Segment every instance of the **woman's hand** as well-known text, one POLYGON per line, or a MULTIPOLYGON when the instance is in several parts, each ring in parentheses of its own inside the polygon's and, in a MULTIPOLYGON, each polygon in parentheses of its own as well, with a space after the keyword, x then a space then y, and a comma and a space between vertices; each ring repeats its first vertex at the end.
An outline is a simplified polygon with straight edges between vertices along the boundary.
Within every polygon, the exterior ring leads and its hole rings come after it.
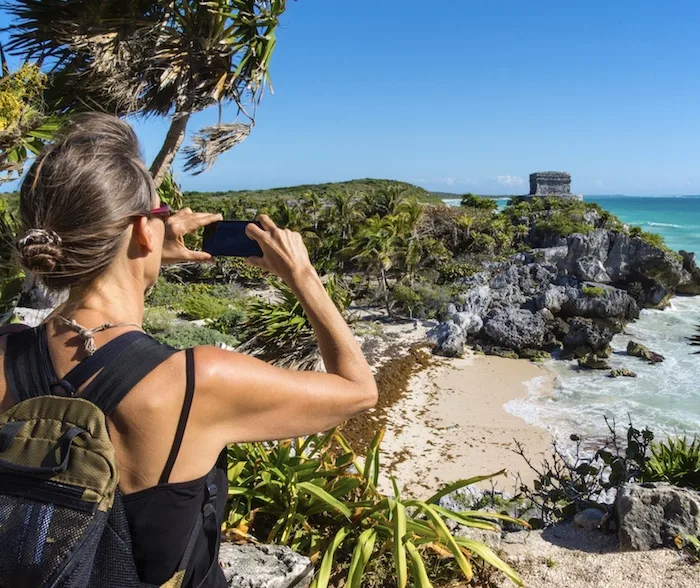
POLYGON ((254 224, 248 224, 246 228, 246 235, 259 244, 263 252, 263 257, 251 257, 247 259, 250 264, 276 275, 291 287, 298 285, 298 281, 305 277, 315 275, 307 249, 299 233, 277 227, 273 221, 266 215, 261 215, 259 219, 262 229, 254 224))
POLYGON ((223 216, 219 214, 207 213, 195 213, 189 208, 184 208, 167 219, 165 226, 166 230, 161 263, 165 265, 186 262, 214 263, 215 259, 208 253, 201 251, 194 251, 187 248, 184 242, 184 235, 193 233, 201 227, 223 220, 223 216))

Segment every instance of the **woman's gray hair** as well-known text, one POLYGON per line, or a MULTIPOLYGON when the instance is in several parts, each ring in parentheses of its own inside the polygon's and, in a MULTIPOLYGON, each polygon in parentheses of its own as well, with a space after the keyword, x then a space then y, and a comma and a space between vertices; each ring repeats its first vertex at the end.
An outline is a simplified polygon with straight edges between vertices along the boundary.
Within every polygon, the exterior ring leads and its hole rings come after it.
POLYGON ((94 113, 76 116, 62 128, 55 140, 42 151, 24 179, 20 191, 20 217, 22 232, 17 242, 17 251, 24 267, 38 276, 51 289, 80 288, 89 285, 105 271, 115 258, 122 245, 124 233, 134 216, 148 213, 157 199, 155 187, 141 156, 137 137, 130 126, 115 116, 94 113))

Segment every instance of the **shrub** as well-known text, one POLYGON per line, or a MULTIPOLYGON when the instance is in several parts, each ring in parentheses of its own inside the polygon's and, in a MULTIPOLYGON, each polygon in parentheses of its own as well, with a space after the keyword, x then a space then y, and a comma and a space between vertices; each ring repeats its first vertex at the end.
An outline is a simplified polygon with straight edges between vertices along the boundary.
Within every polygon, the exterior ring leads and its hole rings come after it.
POLYGON ((165 278, 160 277, 155 286, 148 295, 145 302, 150 306, 155 307, 163 307, 173 310, 177 310, 181 309, 183 301, 187 294, 188 286, 182 283, 168 282, 165 278))
POLYGON ((692 488, 700 491, 700 439, 694 438, 690 443, 686 437, 674 439, 670 438, 664 442, 654 443, 651 447, 652 457, 647 461, 643 476, 646 481, 664 481, 679 486, 692 488))
POLYGON ((496 200, 479 196, 467 192, 462 198, 460 206, 465 207, 479 209, 483 210, 494 211, 498 209, 498 204, 496 200))
POLYGON ((471 243, 468 249, 473 253, 491 254, 496 250, 497 242, 495 238, 489 234, 480 232, 476 232, 471 235, 471 243))
POLYGON ((571 519, 577 512, 590 507, 609 509, 608 505, 598 503, 599 499, 609 490, 618 488, 622 484, 631 480, 642 480, 649 455, 649 451, 654 435, 649 429, 638 430, 630 423, 627 428, 625 439, 620 439, 614 422, 605 418, 610 435, 599 445, 597 451, 583 451, 583 440, 577 435, 570 436, 575 445, 573 453, 565 453, 554 443, 553 454, 542 462, 541 466, 535 466, 525 455, 522 445, 516 441, 517 451, 536 475, 532 488, 523 484, 520 489, 521 493, 534 504, 540 515, 528 521, 534 526, 546 526, 562 520, 571 519))
POLYGON ((404 283, 399 283, 392 289, 391 296, 392 303, 397 311, 408 315, 412 318, 438 318, 445 314, 447 306, 455 296, 455 289, 449 285, 438 285, 428 282, 420 281, 411 286, 404 283))
POLYGON ((587 285, 584 285, 582 289, 583 294, 588 297, 596 298, 605 296, 606 292, 605 288, 587 285))
POLYGON ((265 274, 260 268, 251 265, 242 258, 232 257, 226 258, 218 258, 216 262, 215 269, 216 279, 228 283, 236 282, 248 287, 262 286, 266 285, 264 280, 265 274))
POLYGON ((239 305, 237 306, 231 306, 218 318, 209 324, 209 327, 227 335, 233 335, 240 331, 240 328, 246 317, 245 305, 239 305))
POLYGON ((184 349, 204 345, 214 345, 223 344, 230 347, 237 347, 239 342, 236 338, 219 332, 211 328, 194 325, 183 322, 178 323, 176 322, 160 330, 151 331, 150 334, 158 341, 163 344, 169 345, 178 349, 184 349))
POLYGON ((471 262, 453 260, 442 264, 438 268, 438 280, 440 284, 449 284, 461 279, 469 277, 480 271, 479 265, 471 262))
POLYGON ((670 251, 669 250, 663 237, 658 234, 643 231, 641 227, 636 226, 629 229, 629 234, 631 238, 639 238, 643 241, 653 246, 666 251, 670 251))
POLYGON ((144 309, 143 328, 146 332, 151 333, 165 330, 171 327, 177 318, 176 313, 165 307, 153 307, 144 309))
POLYGON ((454 512, 437 505, 438 499, 451 492, 494 476, 482 476, 454 483, 427 500, 422 501, 403 498, 393 477, 394 497, 385 496, 376 488, 380 474, 379 447, 384 431, 378 433, 370 445, 364 460, 359 459, 344 437, 334 430, 326 434, 269 444, 257 443, 232 446, 228 450, 230 486, 224 533, 236 537, 242 534, 263 541, 283 544, 320 562, 313 584, 314 588, 343 585, 354 587, 370 585, 367 564, 380 558, 384 564, 381 576, 386 585, 405 587, 410 573, 413 587, 430 587, 426 564, 433 551, 441 557, 436 560, 437 572, 456 569, 454 574, 472 580, 474 563, 482 563, 500 570, 516 584, 523 585, 516 573, 482 542, 453 535, 446 524, 446 520, 484 531, 498 531, 492 521, 501 520, 523 526, 527 523, 498 513, 476 511, 454 512))
POLYGON ((182 313, 183 317, 191 320, 218 319, 222 317, 228 310, 228 305, 226 301, 205 292, 198 292, 196 291, 189 294, 184 300, 182 304, 182 313))

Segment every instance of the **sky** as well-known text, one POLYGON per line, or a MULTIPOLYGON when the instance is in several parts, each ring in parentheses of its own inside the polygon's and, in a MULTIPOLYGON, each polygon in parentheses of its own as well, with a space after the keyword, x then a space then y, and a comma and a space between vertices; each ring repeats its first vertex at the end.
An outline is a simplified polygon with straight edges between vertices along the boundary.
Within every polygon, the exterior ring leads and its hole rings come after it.
MULTIPOLYGON (((186 175, 176 161, 177 177, 185 190, 255 189, 371 177, 404 180, 435 191, 489 194, 527 194, 529 174, 536 171, 568 171, 573 177, 573 192, 587 194, 674 195, 700 193, 700 3, 696 0, 630 0, 573 2, 558 0, 290 0, 282 19, 271 71, 274 93, 264 96, 251 137, 219 159, 214 167, 200 176, 186 175)), ((148 161, 156 155, 167 131, 167 119, 133 120, 148 161)), ((216 108, 195 116, 188 127, 191 132, 218 119, 216 108)), ((225 107, 223 119, 230 119, 236 111, 225 107)), ((7 16, 0 16, 0 26, 8 24, 7 16)))

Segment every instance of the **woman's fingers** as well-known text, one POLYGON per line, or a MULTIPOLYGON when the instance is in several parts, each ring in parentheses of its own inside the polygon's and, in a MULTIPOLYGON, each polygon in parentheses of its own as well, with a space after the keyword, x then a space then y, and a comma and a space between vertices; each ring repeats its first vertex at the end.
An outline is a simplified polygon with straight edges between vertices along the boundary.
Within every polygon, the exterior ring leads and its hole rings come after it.
POLYGON ((269 232, 273 232, 278 228, 274 222, 270 218, 270 217, 262 213, 258 218, 261 225, 264 230, 269 232))
POLYGON ((254 223, 250 223, 246 225, 245 232, 248 237, 258 242, 262 241, 266 234, 266 231, 262 229, 254 223))

